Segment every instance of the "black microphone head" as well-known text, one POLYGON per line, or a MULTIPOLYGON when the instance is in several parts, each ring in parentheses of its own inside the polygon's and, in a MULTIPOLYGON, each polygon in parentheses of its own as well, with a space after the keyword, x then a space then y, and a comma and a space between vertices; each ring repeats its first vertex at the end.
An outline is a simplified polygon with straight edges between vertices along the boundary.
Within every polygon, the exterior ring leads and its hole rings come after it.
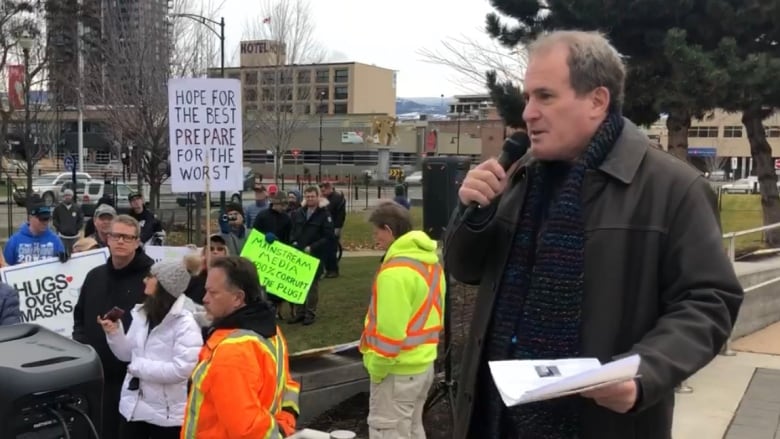
POLYGON ((501 155, 499 158, 499 163, 507 170, 511 165, 524 156, 529 149, 531 145, 530 139, 525 131, 517 131, 508 138, 506 140, 503 146, 501 155))

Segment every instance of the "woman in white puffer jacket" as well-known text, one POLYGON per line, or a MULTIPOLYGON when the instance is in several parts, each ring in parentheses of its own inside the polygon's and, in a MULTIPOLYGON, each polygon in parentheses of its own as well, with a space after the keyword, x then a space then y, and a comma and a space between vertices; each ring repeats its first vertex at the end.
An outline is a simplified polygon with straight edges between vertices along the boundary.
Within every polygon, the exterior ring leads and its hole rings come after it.
POLYGON ((201 331, 190 310, 191 306, 185 293, 190 283, 191 276, 183 260, 164 260, 153 265, 145 281, 146 300, 132 309, 132 323, 126 334, 122 327, 121 318, 118 322, 97 318, 106 333, 109 347, 119 360, 129 362, 128 369, 122 389, 119 407, 120 414, 127 420, 120 427, 120 439, 178 439, 184 418, 187 399, 187 382, 198 360, 198 355, 203 343, 201 331))

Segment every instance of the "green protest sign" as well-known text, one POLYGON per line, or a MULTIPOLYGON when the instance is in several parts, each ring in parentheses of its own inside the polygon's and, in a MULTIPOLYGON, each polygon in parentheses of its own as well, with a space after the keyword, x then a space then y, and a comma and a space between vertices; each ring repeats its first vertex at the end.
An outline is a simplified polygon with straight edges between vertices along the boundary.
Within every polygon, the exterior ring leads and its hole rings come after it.
POLYGON ((241 256, 246 258, 253 262, 257 268, 260 282, 268 292, 294 304, 303 304, 316 274, 320 262, 319 259, 278 241, 271 243, 267 242, 264 235, 256 230, 252 230, 241 252, 241 256))

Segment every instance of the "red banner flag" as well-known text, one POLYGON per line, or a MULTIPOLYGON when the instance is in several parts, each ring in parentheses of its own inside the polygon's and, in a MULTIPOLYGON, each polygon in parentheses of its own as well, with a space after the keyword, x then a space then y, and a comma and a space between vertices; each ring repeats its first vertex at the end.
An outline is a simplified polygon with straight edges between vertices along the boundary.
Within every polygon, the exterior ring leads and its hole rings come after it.
POLYGON ((25 104, 24 81, 24 65, 8 65, 8 96, 10 107, 13 109, 23 109, 25 104))

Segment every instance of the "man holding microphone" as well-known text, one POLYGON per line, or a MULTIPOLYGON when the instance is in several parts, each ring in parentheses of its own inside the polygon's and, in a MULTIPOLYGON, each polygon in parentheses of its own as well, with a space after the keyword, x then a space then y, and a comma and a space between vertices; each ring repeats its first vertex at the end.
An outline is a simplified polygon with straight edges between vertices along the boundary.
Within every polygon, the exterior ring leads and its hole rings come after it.
POLYGON ((461 206, 446 232, 446 270, 459 281, 480 286, 460 374, 453 437, 577 439, 611 439, 636 438, 671 439, 674 387, 714 359, 731 332, 744 294, 723 248, 715 196, 708 183, 691 166, 653 147, 640 128, 621 116, 626 71, 619 54, 600 33, 564 31, 544 35, 530 45, 524 88, 526 103, 523 116, 531 142, 530 154, 506 169, 492 159, 469 171, 459 191, 461 206), (506 408, 487 369, 488 360, 596 357, 603 363, 634 353, 641 357, 638 378, 577 395, 506 408))

